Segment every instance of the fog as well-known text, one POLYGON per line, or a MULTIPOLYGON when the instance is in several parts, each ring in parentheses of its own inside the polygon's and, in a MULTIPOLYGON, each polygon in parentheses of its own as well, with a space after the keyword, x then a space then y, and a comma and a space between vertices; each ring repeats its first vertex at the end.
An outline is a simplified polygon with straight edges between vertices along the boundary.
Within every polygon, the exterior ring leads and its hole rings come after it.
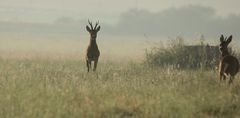
MULTIPOLYGON (((240 29, 240 14, 231 14, 224 17, 218 15, 214 9, 210 7, 198 6, 190 5, 178 8, 173 7, 165 10, 164 11, 152 12, 145 9, 131 9, 127 11, 120 14, 118 21, 114 24, 109 23, 105 21, 100 21, 102 27, 101 31, 101 35, 109 36, 116 37, 114 36, 123 37, 133 36, 140 37, 147 36, 157 38, 175 37, 180 35, 186 37, 196 37, 203 34, 207 37, 214 39, 218 37, 221 34, 233 35, 238 38, 240 37, 238 32, 240 29)), ((70 17, 60 17, 53 22, 47 23, 32 23, 28 22, 6 21, 0 21, 0 32, 9 32, 26 33, 46 36, 51 35, 57 35, 61 34, 72 35, 86 35, 85 27, 87 23, 88 18, 77 19, 70 17)), ((94 19, 93 18, 93 22, 99 21, 94 19)))
MULTIPOLYGON (((164 43, 179 36, 183 37, 188 42, 197 42, 199 38, 203 35, 210 44, 217 45, 221 34, 234 36, 232 46, 236 48, 239 44, 240 34, 239 35, 240 27, 240 15, 234 12, 223 15, 219 15, 219 11, 215 8, 201 5, 184 5, 186 6, 170 7, 163 10, 156 10, 146 9, 143 7, 137 8, 133 8, 123 11, 114 17, 115 22, 108 22, 112 19, 109 17, 95 18, 89 19, 95 22, 100 20, 101 30, 98 34, 97 42, 98 42, 102 58, 107 59, 138 59, 143 57, 145 49, 151 47, 152 45, 160 42, 164 43)), ((85 50, 89 42, 89 35, 85 28, 89 17, 84 16, 80 17, 66 16, 63 15, 55 19, 51 17, 43 19, 37 17, 36 22, 25 20, 0 20, 0 47, 1 55, 8 57, 14 57, 18 58, 23 57, 28 57, 40 55, 44 55, 46 57, 74 57, 83 59, 84 57, 85 50), (46 19, 53 19, 48 21, 46 19)))

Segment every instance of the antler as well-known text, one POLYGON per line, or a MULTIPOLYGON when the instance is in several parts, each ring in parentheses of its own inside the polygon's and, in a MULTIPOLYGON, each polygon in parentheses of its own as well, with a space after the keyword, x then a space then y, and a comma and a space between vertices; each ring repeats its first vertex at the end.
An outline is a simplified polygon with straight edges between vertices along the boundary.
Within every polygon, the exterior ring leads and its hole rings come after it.
POLYGON ((95 31, 98 25, 99 25, 99 21, 97 21, 95 25, 94 29, 95 31))
POLYGON ((92 30, 93 30, 93 28, 92 21, 91 23, 88 18, 88 21, 88 22, 92 30))

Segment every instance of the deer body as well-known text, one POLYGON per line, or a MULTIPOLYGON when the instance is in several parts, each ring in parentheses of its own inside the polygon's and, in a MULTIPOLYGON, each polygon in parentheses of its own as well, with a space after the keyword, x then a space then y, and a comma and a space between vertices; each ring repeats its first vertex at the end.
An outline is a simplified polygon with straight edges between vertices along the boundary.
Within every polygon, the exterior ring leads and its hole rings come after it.
POLYGON ((87 30, 90 34, 90 42, 87 48, 86 57, 86 63, 88 71, 88 73, 91 68, 91 63, 94 62, 94 66, 93 71, 96 71, 97 66, 98 62, 98 59, 100 55, 100 50, 99 52, 98 46, 96 41, 97 35, 97 33, 100 29, 100 25, 99 27, 97 22, 95 26, 96 27, 93 27, 91 22, 89 21, 88 20, 90 27, 87 25, 86 28, 87 30))
POLYGON ((226 37, 224 40, 223 34, 220 39, 220 43, 221 42, 219 47, 221 55, 220 59, 219 70, 220 81, 223 80, 225 80, 228 76, 229 78, 229 84, 231 84, 233 82, 234 76, 238 73, 239 69, 239 63, 237 58, 229 54, 228 49, 227 47, 230 42, 231 42, 232 38, 232 36, 230 36, 226 41, 226 37))

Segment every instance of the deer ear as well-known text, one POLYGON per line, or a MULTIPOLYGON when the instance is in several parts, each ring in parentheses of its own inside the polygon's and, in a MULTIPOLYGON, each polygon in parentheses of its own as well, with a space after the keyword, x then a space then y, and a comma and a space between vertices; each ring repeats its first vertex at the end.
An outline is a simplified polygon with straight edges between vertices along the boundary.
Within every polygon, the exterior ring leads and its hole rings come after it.
POLYGON ((91 31, 88 25, 87 24, 86 29, 89 33, 91 31))
POLYGON ((227 39, 227 43, 230 43, 232 40, 232 35, 227 39))
POLYGON ((221 35, 220 40, 220 42, 223 42, 224 41, 224 37, 225 36, 221 35))
POLYGON ((99 25, 96 30, 99 31, 100 31, 101 27, 99 25))

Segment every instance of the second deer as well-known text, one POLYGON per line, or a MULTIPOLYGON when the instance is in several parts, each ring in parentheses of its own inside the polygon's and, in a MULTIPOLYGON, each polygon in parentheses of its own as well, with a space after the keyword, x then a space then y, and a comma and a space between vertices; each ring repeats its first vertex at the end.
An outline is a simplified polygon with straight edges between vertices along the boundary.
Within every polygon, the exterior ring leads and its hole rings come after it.
POLYGON ((239 70, 239 63, 237 58, 231 55, 228 51, 228 46, 229 44, 232 40, 232 34, 231 36, 227 38, 227 36, 225 39, 223 35, 221 35, 220 40, 219 51, 220 49, 220 58, 219 71, 220 81, 223 80, 224 80, 228 77, 229 78, 229 82, 227 83, 232 84, 234 77, 238 72, 239 70))

